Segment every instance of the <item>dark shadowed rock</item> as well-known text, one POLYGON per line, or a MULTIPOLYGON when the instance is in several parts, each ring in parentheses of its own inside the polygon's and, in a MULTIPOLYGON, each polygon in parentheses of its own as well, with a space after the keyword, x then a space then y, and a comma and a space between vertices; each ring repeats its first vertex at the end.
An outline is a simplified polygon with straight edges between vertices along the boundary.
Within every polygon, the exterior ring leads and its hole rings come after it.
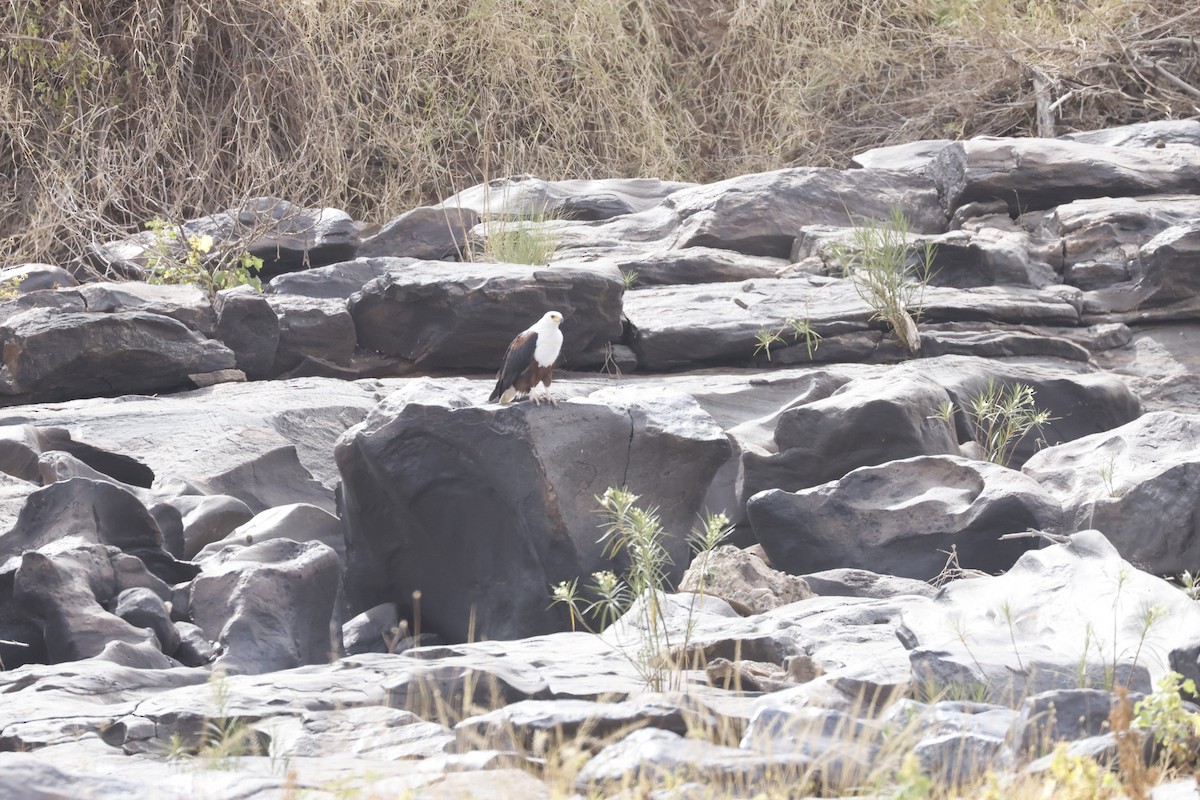
POLYGON ((789 265, 788 259, 746 255, 728 250, 698 246, 677 250, 668 250, 635 256, 615 257, 613 261, 634 287, 728 282, 759 278, 774 278, 789 265))
MULTIPOLYGON (((743 503, 759 491, 771 488, 793 491, 836 480, 856 468, 920 455, 959 454, 959 446, 953 430, 937 415, 950 398, 944 388, 928 378, 894 376, 855 381, 838 389, 830 395, 783 411, 776 420, 771 452, 743 452, 739 494, 743 503)), ((819 567, 814 565, 805 571, 850 564, 829 564, 819 567)))
POLYGON ((1109 691, 1096 688, 1075 688, 1043 692, 1023 700, 1013 727, 1014 746, 1017 752, 1027 758, 1039 756, 1050 752, 1057 742, 1071 742, 1111 731, 1109 717, 1117 702, 1116 696, 1109 691))
POLYGON ((839 170, 815 168, 795 168, 738 177, 678 192, 663 204, 677 212, 681 221, 673 245, 678 248, 705 246, 763 256, 788 257, 797 233, 806 225, 822 224, 848 227, 867 221, 886 221, 898 205, 907 213, 913 232, 938 234, 946 229, 946 218, 938 205, 937 190, 932 181, 909 173, 874 170, 839 170))
POLYGON ((1122 557, 1158 574, 1175 574, 1194 569, 1200 558, 1200 540, 1195 523, 1200 505, 1200 417, 1169 412, 1149 413, 1123 426, 1043 450, 1026 462, 1025 471, 1063 504, 1067 530, 1094 528, 1102 530, 1122 557))
POLYGON ((226 345, 235 355, 237 368, 244 372, 249 380, 263 380, 274 376, 273 367, 276 351, 281 339, 280 324, 273 309, 261 295, 250 287, 244 286, 236 289, 219 291, 215 301, 218 317, 214 338, 226 345))
POLYGON ((137 498, 114 484, 82 478, 72 478, 51 484, 31 494, 12 529, 0 536, 0 562, 20 553, 69 537, 77 537, 85 541, 113 546, 141 559, 154 574, 169 583, 190 579, 196 571, 192 565, 177 561, 164 550, 162 536, 152 516, 137 498))
POLYGON ((478 637, 507 638, 563 629, 568 621, 557 609, 548 610, 550 585, 611 566, 601 553, 595 497, 611 486, 625 486, 642 495, 642 504, 658 507, 676 565, 686 563, 685 535, 693 526, 709 481, 731 450, 723 432, 689 397, 664 394, 649 398, 633 390, 612 390, 562 402, 556 407, 476 405, 480 399, 432 382, 415 381, 376 408, 366 422, 346 433, 334 452, 343 477, 343 516, 347 531, 347 588, 352 612, 392 600, 410 613, 413 590, 421 590, 421 627, 460 642, 473 630, 478 637))
POLYGON ((451 208, 430 206, 414 208, 390 220, 375 234, 364 240, 358 251, 359 257, 404 257, 435 260, 458 260, 466 244, 469 232, 480 222, 479 214, 468 208, 451 208))
POLYGON ((400 259, 388 257, 371 257, 352 260, 277 276, 264 286, 264 295, 283 295, 333 299, 346 299, 359 290, 367 283, 385 274, 391 269, 398 269, 413 263, 411 259, 400 259))
POLYGON ((274 375, 281 375, 305 362, 330 364, 344 369, 351 365, 356 345, 356 329, 345 300, 286 295, 268 295, 267 300, 278 319, 279 341, 271 370, 274 375))
POLYGON ((793 494, 774 489, 751 497, 746 510, 756 536, 778 568, 793 574, 845 567, 876 570, 891 575, 929 580, 940 574, 951 546, 956 547, 962 566, 991 571, 1007 569, 1024 551, 1037 544, 1036 540, 997 541, 999 536, 1032 528, 1054 532, 1061 530, 1061 506, 1034 482, 1017 472, 993 464, 949 456, 932 456, 907 459, 855 470, 840 480, 793 494))
POLYGON ((298 543, 279 538, 244 548, 232 548, 204 562, 202 573, 192 582, 191 609, 193 620, 222 651, 214 665, 235 673, 262 673, 310 664, 326 663, 340 651, 340 642, 331 643, 330 628, 341 571, 335 551, 319 542, 298 543))
POLYGON ((927 357, 947 355, 967 355, 983 358, 1043 357, 1083 362, 1089 361, 1090 353, 1085 347, 1064 337, 1003 328, 981 323, 951 323, 923 326, 920 331, 921 353, 927 357))
POLYGON ((363 287, 349 302, 360 346, 406 359, 425 369, 460 368, 497 369, 509 341, 548 310, 562 312, 564 341, 559 363, 568 366, 579 353, 621 337, 621 298, 625 286, 616 268, 558 265, 548 268, 502 264, 450 264, 439 262, 417 262, 404 268, 393 270, 363 287))
POLYGON ((14 596, 19 605, 42 624, 48 656, 51 662, 72 661, 99 655, 110 642, 120 641, 135 645, 156 640, 151 630, 135 626, 106 611, 100 603, 113 600, 117 586, 107 548, 97 545, 78 544, 64 548, 54 548, 50 555, 31 550, 23 554, 15 575, 14 596))
POLYGON ((180 643, 180 637, 164 602, 155 592, 143 587, 133 587, 124 590, 117 596, 111 613, 136 627, 151 630, 156 637, 158 649, 163 653, 169 655, 174 654, 180 643))
POLYGON ((979 201, 1004 200, 1012 213, 1049 208, 1082 198, 1200 191, 1200 178, 1196 177, 1196 168, 1200 163, 1200 146, 1176 145, 1162 149, 1130 149, 1062 140, 982 137, 953 143, 941 150, 927 171, 937 182, 948 213, 964 204, 979 201))
POLYGON ((0 393, 34 399, 53 399, 185 388, 191 385, 188 375, 234 368, 234 354, 220 343, 206 339, 172 318, 146 312, 78 313, 59 314, 42 308, 10 317, 0 328, 0 337, 6 341, 3 367, 0 371, 0 393))
POLYGON ((215 652, 211 644, 200 627, 191 623, 177 620, 174 624, 180 643, 172 655, 186 666, 201 666, 210 662, 215 657, 215 652))

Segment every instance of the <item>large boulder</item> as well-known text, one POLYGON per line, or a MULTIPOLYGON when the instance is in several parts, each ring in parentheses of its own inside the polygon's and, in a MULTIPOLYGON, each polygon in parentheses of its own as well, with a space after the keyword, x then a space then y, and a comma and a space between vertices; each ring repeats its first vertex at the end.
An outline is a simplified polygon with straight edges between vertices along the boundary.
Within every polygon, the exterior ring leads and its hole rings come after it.
POLYGON ((1063 504, 1067 529, 1101 529, 1122 557, 1152 572, 1172 575, 1195 569, 1200 560, 1200 536, 1195 523, 1200 510, 1200 416, 1166 412, 1150 413, 1120 427, 1043 450, 1028 460, 1023 470, 1063 504))
POLYGON ((346 299, 359 290, 368 282, 385 274, 390 270, 407 266, 413 260, 387 257, 361 257, 353 260, 276 276, 264 286, 264 295, 296 295, 304 297, 332 299, 346 299))
POLYGON ((262 673, 327 662, 338 655, 342 643, 331 638, 331 627, 340 576, 338 557, 331 548, 318 542, 297 543, 286 539, 273 539, 243 548, 231 547, 204 562, 202 573, 191 584, 190 609, 193 620, 222 651, 213 666, 234 673, 262 673))
POLYGON ((203 337, 175 319, 147 312, 81 313, 57 313, 48 309, 34 309, 8 318, 0 328, 0 338, 5 341, 3 366, 0 370, 0 394, 35 400, 45 400, 189 388, 194 385, 189 376, 233 369, 236 365, 234 354, 220 343, 203 337))
POLYGON ((436 260, 457 260, 465 248, 469 233, 480 221, 479 213, 467 208, 452 208, 427 206, 412 209, 390 220, 371 236, 363 240, 358 252, 360 257, 405 257, 436 260))
POLYGON ((336 369, 349 367, 355 354, 356 330, 346 302, 336 298, 320 298, 282 294, 267 296, 267 300, 278 319, 278 345, 271 370, 274 375, 281 375, 305 365, 310 367, 320 364, 336 369))
POLYGON ((1124 686, 1135 692, 1148 692, 1170 668, 1171 650, 1200 644, 1200 607, 1171 584, 1137 569, 1123 559, 1099 531, 1089 530, 1073 534, 1067 543, 1025 553, 1010 570, 1001 576, 950 582, 931 603, 907 608, 899 638, 908 649, 915 683, 932 687, 958 686, 965 695, 986 695, 998 702, 1012 703, 1043 691, 1124 686))
POLYGON ((947 219, 939 208, 937 187, 927 178, 909 173, 878 170, 840 170, 817 168, 795 168, 738 177, 674 193, 663 205, 677 212, 681 221, 673 245, 679 248, 706 246, 763 256, 787 258, 802 226, 820 224, 848 227, 868 221, 885 222, 898 206, 908 217, 912 231, 920 233, 939 233, 945 231, 947 219))
POLYGON ((95 313, 142 311, 173 318, 206 337, 212 337, 217 323, 217 316, 212 302, 204 290, 194 284, 153 284, 136 281, 87 283, 73 290, 83 298, 87 311, 95 313))
POLYGON ((613 567, 602 551, 596 497, 610 487, 627 487, 642 497, 641 505, 657 508, 668 537, 666 544, 676 566, 670 570, 676 579, 687 561, 686 533, 694 526, 710 479, 731 453, 727 438, 714 421, 687 396, 613 389, 561 402, 556 407, 478 405, 480 399, 446 385, 419 381, 392 395, 339 441, 334 453, 342 475, 348 562, 346 588, 353 613, 390 601, 420 616, 420 628, 459 642, 473 635, 497 640, 567 628, 568 617, 548 608, 550 585, 613 567), (420 591, 419 612, 414 607, 413 591, 420 591))
POLYGON ((440 212, 453 218, 461 213, 474 213, 478 218, 516 220, 528 218, 544 218, 599 221, 643 211, 655 206, 679 190, 693 188, 695 184, 665 181, 647 178, 623 179, 587 179, 547 181, 528 175, 497 179, 469 188, 446 199, 435 208, 440 212))
POLYGON ((237 367, 251 380, 264 380, 274 376, 273 366, 281 338, 280 322, 273 309, 259 293, 250 287, 244 286, 219 292, 215 301, 218 317, 214 338, 226 345, 235 355, 237 367))
POLYGON ((968 203, 1002 200, 1013 214, 1050 208, 1082 198, 1179 192, 1196 193, 1200 188, 1196 167, 1200 165, 1200 147, 1188 145, 1138 149, 1053 139, 980 137, 952 144, 940 150, 927 172, 936 180, 948 214, 968 203))
POLYGON ((953 546, 962 566, 993 572, 1009 568, 1023 552, 1038 543, 1029 539, 999 541, 999 536, 1032 528, 1055 533, 1061 530, 1062 511, 1059 503, 1035 482, 1020 473, 997 465, 953 456, 925 456, 857 469, 835 482, 794 493, 770 489, 751 498, 746 509, 756 536, 777 568, 796 575, 836 568, 869 569, 901 577, 931 580, 941 572, 953 546))
POLYGON ((450 264, 439 262, 415 262, 372 281, 350 299, 350 308, 362 347, 405 359, 424 369, 453 368, 497 369, 510 340, 548 310, 562 312, 564 341, 559 363, 568 365, 581 353, 621 338, 621 298, 625 285, 616 267, 557 265, 551 268, 504 264, 450 264))

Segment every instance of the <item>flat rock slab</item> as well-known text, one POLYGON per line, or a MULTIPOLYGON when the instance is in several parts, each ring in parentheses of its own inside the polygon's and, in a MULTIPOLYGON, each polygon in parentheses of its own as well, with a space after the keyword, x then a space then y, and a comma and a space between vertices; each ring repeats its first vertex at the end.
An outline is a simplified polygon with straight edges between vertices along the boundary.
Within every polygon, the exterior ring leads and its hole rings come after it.
POLYGON ((1199 191, 1200 146, 1176 144, 1148 149, 1118 147, 1074 141, 1031 138, 981 137, 954 143, 940 150, 927 172, 936 180, 948 214, 968 203, 1001 200, 1015 213, 1049 208, 1083 198, 1199 191))
POLYGON ((140 311, 104 313, 59 313, 49 309, 34 309, 8 318, 0 328, 0 336, 5 342, 3 367, 0 371, 0 394, 9 396, 5 404, 35 400, 59 400, 80 397, 189 388, 194 385, 188 376, 233 369, 236 364, 233 352, 220 343, 203 337, 171 317, 140 311))
POLYGON ((616 267, 559 264, 552 267, 500 264, 463 264, 425 261, 394 269, 367 284, 349 303, 361 346, 387 355, 400 357, 423 369, 455 368, 498 369, 510 341, 549 309, 563 313, 564 342, 559 364, 569 365, 580 353, 621 338, 621 298, 625 285, 616 267))
POLYGON ((447 198, 436 208, 452 217, 461 209, 475 213, 480 219, 493 218, 499 219, 546 218, 592 221, 603 220, 643 211, 655 206, 671 195, 681 190, 694 188, 697 184, 665 181, 647 178, 623 179, 587 179, 548 181, 528 175, 499 179, 472 187, 447 198))

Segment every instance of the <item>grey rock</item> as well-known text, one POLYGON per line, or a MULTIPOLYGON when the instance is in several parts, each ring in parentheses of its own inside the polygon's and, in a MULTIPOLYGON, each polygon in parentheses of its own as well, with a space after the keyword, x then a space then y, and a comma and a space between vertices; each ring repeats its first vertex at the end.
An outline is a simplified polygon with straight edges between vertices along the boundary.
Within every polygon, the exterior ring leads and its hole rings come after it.
POLYGON ((399 642, 408 623, 402 629, 398 606, 394 603, 386 602, 370 608, 347 621, 342 627, 343 642, 347 655, 354 655, 370 652, 384 653, 395 652, 395 647, 389 647, 389 642, 399 642))
POLYGON ((215 656, 216 652, 211 643, 205 636, 203 630, 197 625, 182 621, 174 622, 180 643, 172 655, 186 666, 193 667, 202 666, 212 661, 215 656))
POLYGON ((39 263, 28 263, 0 269, 0 285, 14 285, 17 292, 24 294, 36 291, 78 286, 79 282, 71 273, 59 266, 39 263))
POLYGON ((300 759, 337 757, 352 753, 359 758, 382 761, 431 757, 443 753, 454 740, 454 735, 446 726, 425 721, 410 712, 379 706, 307 711, 296 717, 273 717, 258 727, 270 737, 272 754, 277 758, 300 759))
POLYGON ((1103 530, 1123 557, 1157 574, 1176 574, 1193 567, 1200 556, 1200 541, 1194 525, 1200 481, 1200 417, 1169 412, 1151 412, 1123 426, 1046 449, 1029 460, 1025 471, 1063 504, 1068 531, 1094 527, 1103 530))
POLYGON ((141 311, 173 318, 206 337, 211 337, 216 327, 217 315, 209 298, 201 288, 191 284, 152 284, 136 281, 113 283, 104 282, 83 284, 76 291, 84 300, 87 313, 108 313, 141 311))
POLYGON ((569 621, 558 609, 548 610, 547 587, 610 566, 598 541, 595 498, 611 486, 627 486, 643 495, 642 504, 659 507, 674 563, 683 565, 687 549, 683 536, 693 525, 709 481, 731 451, 723 431, 689 397, 669 394, 646 398, 634 390, 616 389, 562 402, 556 407, 484 405, 445 384, 415 380, 376 408, 366 422, 346 433, 334 451, 343 479, 343 514, 347 540, 347 593, 354 613, 386 601, 397 602, 407 615, 412 609, 412 590, 421 590, 421 627, 455 641, 466 640, 469 630, 488 638, 507 638, 564 629, 569 621))
POLYGON ((924 327, 920 331, 920 352, 929 358, 944 355, 966 355, 987 358, 1044 357, 1085 362, 1090 361, 1090 353, 1085 347, 1064 337, 987 326, 987 331, 968 328, 962 323, 924 327))
POLYGON ((1098 353, 1093 357, 1096 364, 1125 382, 1140 399, 1146 411, 1172 410, 1189 414, 1200 406, 1200 327, 1186 322, 1156 324, 1131 328, 1130 341, 1122 347, 1098 353))
POLYGON ((708 791, 716 791, 727 796, 749 791, 750 787, 761 785, 769 778, 776 785, 800 782, 813 765, 800 755, 782 754, 766 755, 744 749, 713 744, 705 740, 687 739, 669 731, 650 728, 636 731, 604 749, 584 765, 575 778, 575 790, 585 794, 601 792, 632 784, 647 786, 678 785, 683 782, 702 783, 708 791))
POLYGON ((1142 147, 1155 148, 1176 144, 1200 146, 1200 123, 1193 119, 1160 120, 1087 131, 1075 132, 1062 135, 1060 139, 1108 146, 1137 148, 1142 147))
MULTIPOLYGON (((1018 754, 1027 759, 1036 758, 1049 753, 1058 742, 1070 742, 1110 732, 1109 717, 1118 699, 1109 690, 1078 688, 1043 692, 1025 699, 1020 705, 1018 717, 1013 722, 1012 738, 1018 754)), ((1137 698, 1131 698, 1129 702, 1137 702, 1137 698)))
POLYGON ((390 270, 401 268, 413 262, 413 260, 387 257, 364 257, 277 276, 264 286, 264 294, 271 296, 296 296, 329 299, 346 299, 359 290, 367 283, 385 274, 390 270))
POLYGON ((513 337, 547 310, 558 310, 565 316, 562 326, 564 341, 559 363, 568 366, 579 353, 621 338, 621 297, 625 286, 615 267, 557 265, 547 268, 517 265, 417 262, 402 269, 392 270, 363 287, 349 302, 360 346, 407 360, 425 369, 450 368, 497 369, 503 360, 504 350, 513 337), (514 318, 514 309, 529 309, 530 317, 526 323, 514 318))
POLYGON ((15 575, 14 596, 17 602, 43 626, 48 657, 52 662, 71 661, 99 655, 110 642, 120 641, 135 645, 154 641, 154 633, 148 629, 136 627, 104 610, 101 603, 113 599, 116 587, 107 547, 82 544, 50 555, 30 549, 22 555, 15 575))
POLYGON ((857 154, 850 159, 850 167, 902 171, 924 174, 931 162, 942 149, 954 141, 947 139, 934 139, 875 147, 857 154))
POLYGON ((169 655, 174 654, 180 643, 179 633, 171 619, 169 610, 159 595, 147 588, 133 587, 123 590, 117 595, 112 613, 134 626, 151 630, 157 638, 158 649, 163 653, 169 655))
POLYGON ((900 595, 913 595, 925 597, 934 597, 938 589, 924 581, 875 573, 868 570, 847 568, 839 568, 800 575, 815 595, 826 596, 840 596, 883 599, 900 595))
MULTIPOLYGON (((768 487, 792 491, 811 487, 842 477, 853 469, 919 455, 957 454, 959 450, 956 434, 939 416, 941 406, 951 399, 945 390, 930 378, 890 376, 851 382, 828 395, 783 411, 776 422, 770 452, 743 452, 740 497, 743 502, 768 487)), ((826 566, 851 566, 847 564, 830 564, 826 566)), ((824 568, 814 565, 806 571, 824 568)))
POLYGON ((1133 149, 1061 140, 982 137, 953 143, 940 151, 926 173, 936 180, 948 213, 967 203, 1000 199, 1008 204, 1010 213, 1050 208, 1082 198, 1179 192, 1194 193, 1200 186, 1200 180, 1194 177, 1195 167, 1200 161, 1200 147, 1179 144, 1163 149, 1133 149))
POLYGON ((248 285, 235 289, 223 290, 217 294, 215 305, 218 315, 214 338, 226 345, 235 355, 237 368, 243 372, 249 380, 263 380, 274 376, 273 365, 281 337, 280 323, 273 309, 261 295, 248 285))
POLYGON ((234 368, 234 354, 219 343, 202 337, 176 320, 161 315, 138 311, 105 313, 60 313, 40 308, 9 317, 0 328, 0 336, 7 341, 8 357, 0 375, 0 393, 28 399, 62 399, 95 395, 180 389, 192 386, 188 375, 234 368))
POLYGON ((1010 702, 1046 691, 1103 686, 1108 681, 1145 693, 1169 668, 1169 650, 1200 641, 1200 609, 1169 583, 1134 569, 1098 531, 1082 531, 1071 536, 1068 543, 1026 552, 1005 575, 952 582, 944 586, 934 603, 906 609, 900 638, 909 649, 914 681, 935 687, 954 685, 969 693, 979 692, 996 702, 1010 702), (1148 622, 1147 609, 1159 606, 1148 622))
POLYGON ((245 502, 227 495, 186 495, 167 502, 182 514, 183 554, 185 558, 192 559, 209 544, 220 541, 241 525, 253 518, 254 514, 245 502))
POLYGON ((31 425, 6 425, 0 428, 0 472, 29 483, 41 484, 41 473, 39 458, 42 448, 42 442, 36 427, 31 425))
POLYGON ((517 219, 533 217, 597 221, 648 210, 681 189, 691 189, 696 185, 645 178, 547 181, 528 175, 497 179, 469 188, 446 199, 436 208, 453 217, 461 212, 473 212, 481 218, 517 219))
POLYGON ((773 278, 788 267, 789 259, 746 255, 728 250, 699 246, 614 258, 613 260, 627 280, 632 280, 632 288, 643 288, 647 286, 730 282, 761 278, 773 278))
POLYGON ((758 558, 737 547, 722 545, 709 552, 697 555, 679 583, 679 592, 702 592, 723 599, 744 615, 757 614, 785 604, 809 598, 814 594, 804 580, 770 568, 758 558))
POLYGON ((811 763, 815 769, 811 779, 816 781, 824 793, 849 791, 868 774, 882 744, 883 732, 878 724, 854 713, 815 707, 805 708, 782 708, 763 706, 753 716, 741 741, 741 748, 768 755, 783 754, 811 763))
POLYGON ((469 233, 480 221, 480 214, 471 208, 427 206, 412 209, 388 221, 373 235, 364 239, 358 251, 359 257, 406 257, 435 260, 458 260, 464 249, 469 233))
MULTIPOLYGON (((30 753, 0 752, 0 780, 7 788, 8 796, 13 800, 58 800, 65 797, 78 796, 78 792, 85 790, 89 800, 116 800, 141 795, 145 790, 145 784, 137 780, 129 780, 111 776, 101 776, 82 769, 75 771, 61 769, 51 761, 30 753)), ((163 800, 184 800, 192 795, 186 792, 166 790, 159 786, 156 791, 163 800)))
POLYGON ((108 642, 100 653, 93 657, 97 660, 109 661, 116 664, 134 669, 145 670, 169 669, 180 665, 180 663, 162 653, 159 648, 157 640, 153 639, 136 643, 117 640, 108 642))
POLYGON ((894 207, 902 206, 908 214, 913 232, 938 234, 946 229, 946 219, 938 206, 936 189, 931 180, 910 173, 875 170, 838 170, 814 168, 796 168, 739 177, 674 193, 663 205, 677 212, 681 222, 672 242, 676 248, 703 246, 737 251, 745 254, 788 258, 794 239, 803 226, 817 224, 849 226, 868 220, 887 221, 894 207))
POLYGON ((356 345, 356 330, 346 302, 337 298, 317 298, 281 294, 266 297, 278 319, 279 343, 271 370, 274 375, 281 375, 295 369, 303 363, 332 365, 336 368, 351 367, 356 345))
POLYGON ((760 493, 749 500, 747 512, 757 537, 777 567, 793 574, 844 567, 878 570, 891 575, 927 580, 937 577, 946 562, 945 554, 953 544, 963 565, 991 572, 1009 568, 1024 551, 1037 544, 1034 540, 997 541, 999 536, 1032 528, 1054 532, 1061 530, 1061 506, 1035 482, 1005 467, 951 456, 924 456, 856 469, 840 480, 793 494, 778 489, 760 493))
POLYGON ((198 561, 213 556, 228 545, 247 546, 274 539, 287 539, 297 542, 319 541, 337 552, 340 561, 345 561, 345 543, 340 521, 337 517, 318 507, 310 504, 299 503, 278 506, 261 512, 244 522, 220 540, 207 544, 197 555, 198 561))
POLYGON ((191 609, 193 620, 223 650, 213 666, 235 673, 261 673, 309 664, 325 663, 340 650, 340 642, 331 643, 330 628, 339 582, 339 567, 335 551, 318 542, 298 543, 278 538, 239 549, 231 549, 205 562, 201 574, 192 582, 191 609))

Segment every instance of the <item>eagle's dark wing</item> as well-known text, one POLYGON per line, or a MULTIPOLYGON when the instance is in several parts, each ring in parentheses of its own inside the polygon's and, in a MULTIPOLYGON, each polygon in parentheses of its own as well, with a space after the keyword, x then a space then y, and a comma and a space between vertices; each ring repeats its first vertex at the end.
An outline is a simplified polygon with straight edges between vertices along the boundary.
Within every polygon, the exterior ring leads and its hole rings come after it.
POLYGON ((516 337, 508 347, 503 366, 497 374, 497 384, 488 401, 493 402, 500 398, 503 393, 512 386, 518 377, 529 368, 533 360, 538 337, 536 333, 529 330, 516 337))

